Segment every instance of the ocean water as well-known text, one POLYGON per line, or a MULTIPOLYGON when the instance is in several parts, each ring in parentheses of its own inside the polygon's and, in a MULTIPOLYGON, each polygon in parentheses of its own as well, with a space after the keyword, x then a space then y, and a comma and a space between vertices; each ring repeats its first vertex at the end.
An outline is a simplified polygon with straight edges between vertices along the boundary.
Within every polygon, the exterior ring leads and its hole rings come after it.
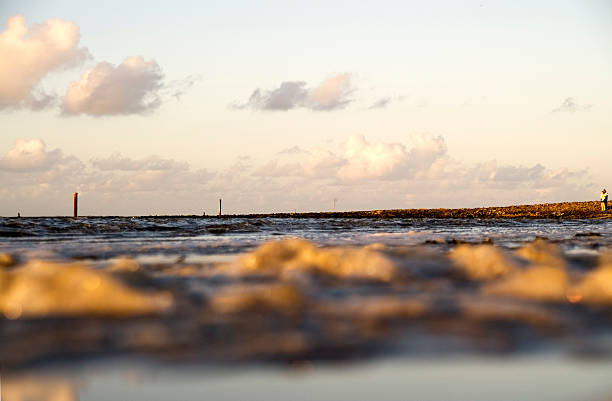
POLYGON ((592 249, 592 244, 609 245, 612 234, 612 222, 608 220, 465 219, 382 219, 360 218, 312 219, 288 218, 242 219, 202 217, 94 217, 90 218, 0 218, 0 251, 17 253, 46 252, 65 258, 80 258, 103 259, 119 256, 140 257, 146 255, 187 255, 198 256, 216 254, 234 254, 247 251, 264 242, 289 237, 297 237, 307 239, 321 245, 365 245, 373 243, 381 243, 391 245, 429 245, 427 241, 444 241, 452 244, 453 240, 477 243, 490 238, 497 246, 514 247, 540 237, 559 242, 566 249, 592 249), (588 236, 579 237, 589 233, 600 234, 592 242, 588 236))
POLYGON ((2 400, 204 399, 499 400, 604 400, 612 397, 612 225, 611 220, 457 219, 323 219, 281 218, 243 219, 208 217, 87 217, 83 218, 0 218, 0 353, 2 365, 2 400))

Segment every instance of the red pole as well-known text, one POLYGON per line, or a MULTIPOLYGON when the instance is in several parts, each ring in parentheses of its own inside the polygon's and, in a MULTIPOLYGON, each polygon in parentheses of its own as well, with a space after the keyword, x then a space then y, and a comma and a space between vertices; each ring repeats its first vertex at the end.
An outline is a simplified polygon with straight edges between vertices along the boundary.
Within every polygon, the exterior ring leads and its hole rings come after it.
POLYGON ((74 202, 73 217, 77 217, 78 213, 78 192, 75 192, 74 195, 74 202))

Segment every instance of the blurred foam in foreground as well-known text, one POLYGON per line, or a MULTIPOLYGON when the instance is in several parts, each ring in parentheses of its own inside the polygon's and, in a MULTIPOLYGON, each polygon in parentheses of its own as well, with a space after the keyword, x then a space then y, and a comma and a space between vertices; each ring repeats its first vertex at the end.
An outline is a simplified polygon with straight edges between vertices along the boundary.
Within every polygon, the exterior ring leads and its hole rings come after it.
POLYGON ((0 270, 0 309, 6 318, 11 319, 53 316, 100 316, 117 317, 160 313, 172 306, 172 296, 167 292, 146 293, 129 287, 107 273, 91 269, 77 263, 60 263, 35 260, 10 270, 0 270))
POLYGON ((455 352, 513 352, 544 345, 571 353, 595 352, 608 356, 612 347, 600 338, 612 328, 612 267, 609 253, 567 258, 559 245, 538 239, 512 251, 489 244, 462 244, 448 250, 413 246, 388 246, 380 243, 363 246, 321 247, 304 240, 290 239, 266 243, 230 262, 172 263, 142 263, 126 258, 100 263, 32 260, 3 267, 0 271, 0 309, 4 317, 1 331, 5 340, 0 346, 7 368, 66 356, 109 355, 137 352, 162 358, 208 361, 250 360, 347 359, 371 355, 455 352))

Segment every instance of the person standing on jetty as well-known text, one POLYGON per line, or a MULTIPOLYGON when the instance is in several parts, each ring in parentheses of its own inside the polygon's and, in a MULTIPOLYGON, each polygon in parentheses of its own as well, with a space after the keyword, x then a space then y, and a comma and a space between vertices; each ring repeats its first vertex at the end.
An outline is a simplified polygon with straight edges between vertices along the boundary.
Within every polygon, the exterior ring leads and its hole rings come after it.
POLYGON ((601 193, 601 198, 600 196, 601 202, 601 210, 606 212, 607 208, 608 194, 605 188, 604 188, 601 193))

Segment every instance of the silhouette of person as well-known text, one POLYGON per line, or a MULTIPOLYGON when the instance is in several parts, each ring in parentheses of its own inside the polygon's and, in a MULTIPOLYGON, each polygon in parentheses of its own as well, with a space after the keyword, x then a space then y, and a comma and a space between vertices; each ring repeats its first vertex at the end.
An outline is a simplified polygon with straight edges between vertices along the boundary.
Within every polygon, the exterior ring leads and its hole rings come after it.
POLYGON ((606 212, 607 208, 608 194, 605 188, 604 188, 601 193, 601 198, 600 196, 601 204, 601 210, 606 212))

